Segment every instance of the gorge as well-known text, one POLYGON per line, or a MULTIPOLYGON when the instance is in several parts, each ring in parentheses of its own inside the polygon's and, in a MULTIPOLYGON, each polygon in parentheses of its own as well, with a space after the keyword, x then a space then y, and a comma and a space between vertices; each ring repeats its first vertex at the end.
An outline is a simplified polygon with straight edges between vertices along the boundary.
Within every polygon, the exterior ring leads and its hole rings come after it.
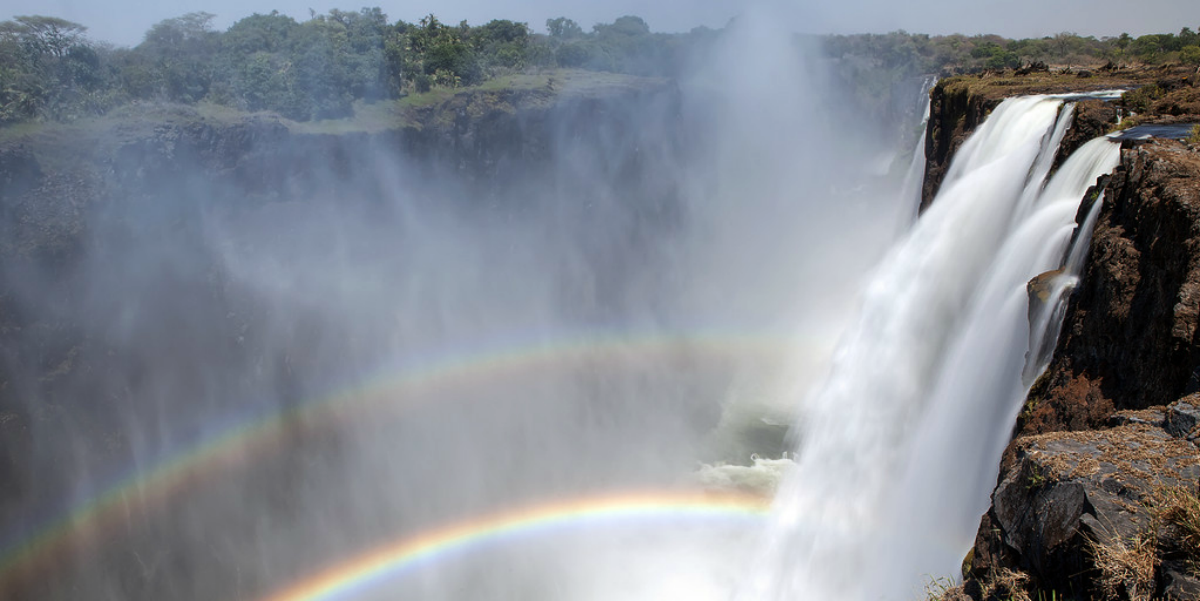
MULTIPOLYGON (((18 599, 729 599, 921 599, 929 579, 965 577, 949 595, 1016 599, 1016 588, 1077 598, 1195 598, 1200 589, 1164 526, 1153 569, 1110 584, 1086 540, 1131 540, 1151 524, 1144 506, 1162 485, 1194 486, 1200 470, 1193 429, 1197 420, 1195 252, 1200 162, 1188 142, 1108 139, 1120 104, 1111 81, 1068 75, 1037 85, 1009 71, 944 79, 930 89, 922 196, 902 180, 915 144, 850 111, 826 65, 765 17, 732 25, 710 56, 678 80, 557 71, 527 88, 461 91, 418 111, 415 122, 337 132, 334 122, 304 126, 273 116, 164 104, 6 137, 0 145, 0 438, 0 597, 18 599)), ((1131 86, 1160 75, 1182 94, 1196 88, 1196 75, 1136 73, 1131 86)), ((915 130, 920 107, 903 115, 915 130)))

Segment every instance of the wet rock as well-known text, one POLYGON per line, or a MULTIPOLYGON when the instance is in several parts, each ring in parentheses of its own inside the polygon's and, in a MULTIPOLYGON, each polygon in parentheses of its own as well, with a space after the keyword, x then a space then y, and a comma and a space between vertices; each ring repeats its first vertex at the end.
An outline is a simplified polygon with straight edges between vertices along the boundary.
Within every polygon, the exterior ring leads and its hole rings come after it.
POLYGON ((1064 137, 1055 158, 1055 166, 1059 166, 1082 145, 1095 138, 1106 134, 1114 128, 1118 120, 1117 108, 1114 103, 1098 100, 1082 100, 1076 103, 1071 126, 1064 137))
POLYGON ((1036 276, 1027 283, 1027 291, 1030 303, 1030 314, 1032 315, 1037 307, 1050 301, 1054 286, 1054 282, 1062 275, 1063 269, 1057 269, 1051 271, 1045 272, 1036 276))
POLYGON ((1069 303, 1053 361, 1029 394, 1029 410, 1018 421, 1018 432, 1025 434, 1104 427, 1113 411, 1166 405, 1200 390, 1200 344, 1196 337, 1200 320, 1200 155, 1171 140, 1155 140, 1139 144, 1126 143, 1121 162, 1105 188, 1105 201, 1097 221, 1083 277, 1069 303))
POLYGON ((920 210, 924 211, 933 201, 949 168, 952 157, 975 129, 981 124, 995 107, 1002 101, 1004 97, 991 97, 979 94, 972 94, 968 86, 951 87, 941 82, 931 90, 930 118, 926 131, 926 169, 923 182, 920 210))

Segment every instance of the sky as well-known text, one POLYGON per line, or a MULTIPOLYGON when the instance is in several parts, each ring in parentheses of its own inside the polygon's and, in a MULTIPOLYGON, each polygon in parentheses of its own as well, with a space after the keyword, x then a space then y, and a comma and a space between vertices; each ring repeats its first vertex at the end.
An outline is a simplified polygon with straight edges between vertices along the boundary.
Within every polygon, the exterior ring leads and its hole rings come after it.
MULTIPOLYGON (((535 31, 543 32, 546 19, 565 15, 589 30, 593 24, 632 14, 643 17, 654 31, 675 32, 689 30, 697 26, 720 27, 746 8, 745 0, 528 0, 505 2, 490 0, 440 0, 423 2, 388 0, 98 0, 4 0, 0 18, 31 14, 57 16, 86 25, 93 40, 135 46, 153 23, 190 12, 205 11, 218 15, 213 24, 222 30, 242 17, 277 10, 301 20, 308 19, 310 8, 322 13, 334 8, 353 11, 364 6, 380 6, 391 20, 415 21, 431 12, 444 22, 480 24, 496 18, 527 22, 535 31)), ((961 33, 995 33, 1009 37, 1039 37, 1065 31, 1100 37, 1120 34, 1175 33, 1185 26, 1200 30, 1200 2, 1196 0, 820 0, 767 0, 796 31, 811 33, 847 33, 905 31, 936 34, 961 33)))

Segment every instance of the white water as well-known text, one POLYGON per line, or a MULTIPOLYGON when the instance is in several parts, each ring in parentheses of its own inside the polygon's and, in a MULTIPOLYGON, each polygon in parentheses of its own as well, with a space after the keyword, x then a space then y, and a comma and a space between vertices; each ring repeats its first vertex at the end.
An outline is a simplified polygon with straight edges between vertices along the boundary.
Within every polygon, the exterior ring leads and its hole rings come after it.
POLYGON ((908 228, 917 219, 921 202, 926 162, 925 150, 926 146, 926 131, 931 110, 930 91, 937 82, 937 78, 930 76, 924 80, 921 91, 923 99, 923 113, 920 125, 920 133, 917 137, 918 141, 901 187, 901 205, 910 207, 910 218, 901 225, 908 228))
POLYGON ((828 381, 804 402, 798 422, 797 468, 782 484, 759 567, 740 592, 742 599, 905 599, 918 596, 925 577, 953 576, 970 545, 994 481, 999 457, 1027 388, 1021 376, 1029 343, 1027 280, 1063 265, 1079 200, 1095 178, 1115 167, 1120 148, 1102 139, 1084 146, 1043 186, 1057 147, 1069 124, 1072 108, 1056 97, 1026 97, 1004 101, 958 152, 936 201, 884 261, 866 291, 857 324, 851 327, 839 348, 828 381))

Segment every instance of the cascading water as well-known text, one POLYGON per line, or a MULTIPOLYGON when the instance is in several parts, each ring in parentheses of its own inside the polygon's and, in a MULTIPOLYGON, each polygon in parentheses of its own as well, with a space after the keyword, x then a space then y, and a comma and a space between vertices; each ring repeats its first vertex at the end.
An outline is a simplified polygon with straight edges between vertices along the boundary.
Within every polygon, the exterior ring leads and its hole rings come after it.
POLYGON ((911 207, 909 220, 901 225, 909 228, 918 216, 921 198, 926 161, 925 151, 926 145, 926 137, 925 133, 931 112, 931 100, 929 93, 937 81, 936 77, 929 76, 923 81, 921 92, 923 99, 923 111, 917 141, 910 163, 901 187, 901 202, 911 207))
POLYGON ((1073 112, 1062 98, 1039 96, 1005 100, 960 150, 933 205, 879 267, 864 296, 859 319, 843 339, 827 381, 803 403, 797 427, 797 468, 780 487, 760 566, 740 591, 741 599, 906 599, 920 591, 921 578, 953 575, 971 540, 995 477, 999 456, 1028 385, 1021 373, 1030 344, 1026 282, 1038 274, 1061 267, 1074 226, 1075 210, 1088 186, 1117 163, 1120 147, 1104 139, 1089 143, 1067 161, 1046 185, 1045 178, 1073 112))

